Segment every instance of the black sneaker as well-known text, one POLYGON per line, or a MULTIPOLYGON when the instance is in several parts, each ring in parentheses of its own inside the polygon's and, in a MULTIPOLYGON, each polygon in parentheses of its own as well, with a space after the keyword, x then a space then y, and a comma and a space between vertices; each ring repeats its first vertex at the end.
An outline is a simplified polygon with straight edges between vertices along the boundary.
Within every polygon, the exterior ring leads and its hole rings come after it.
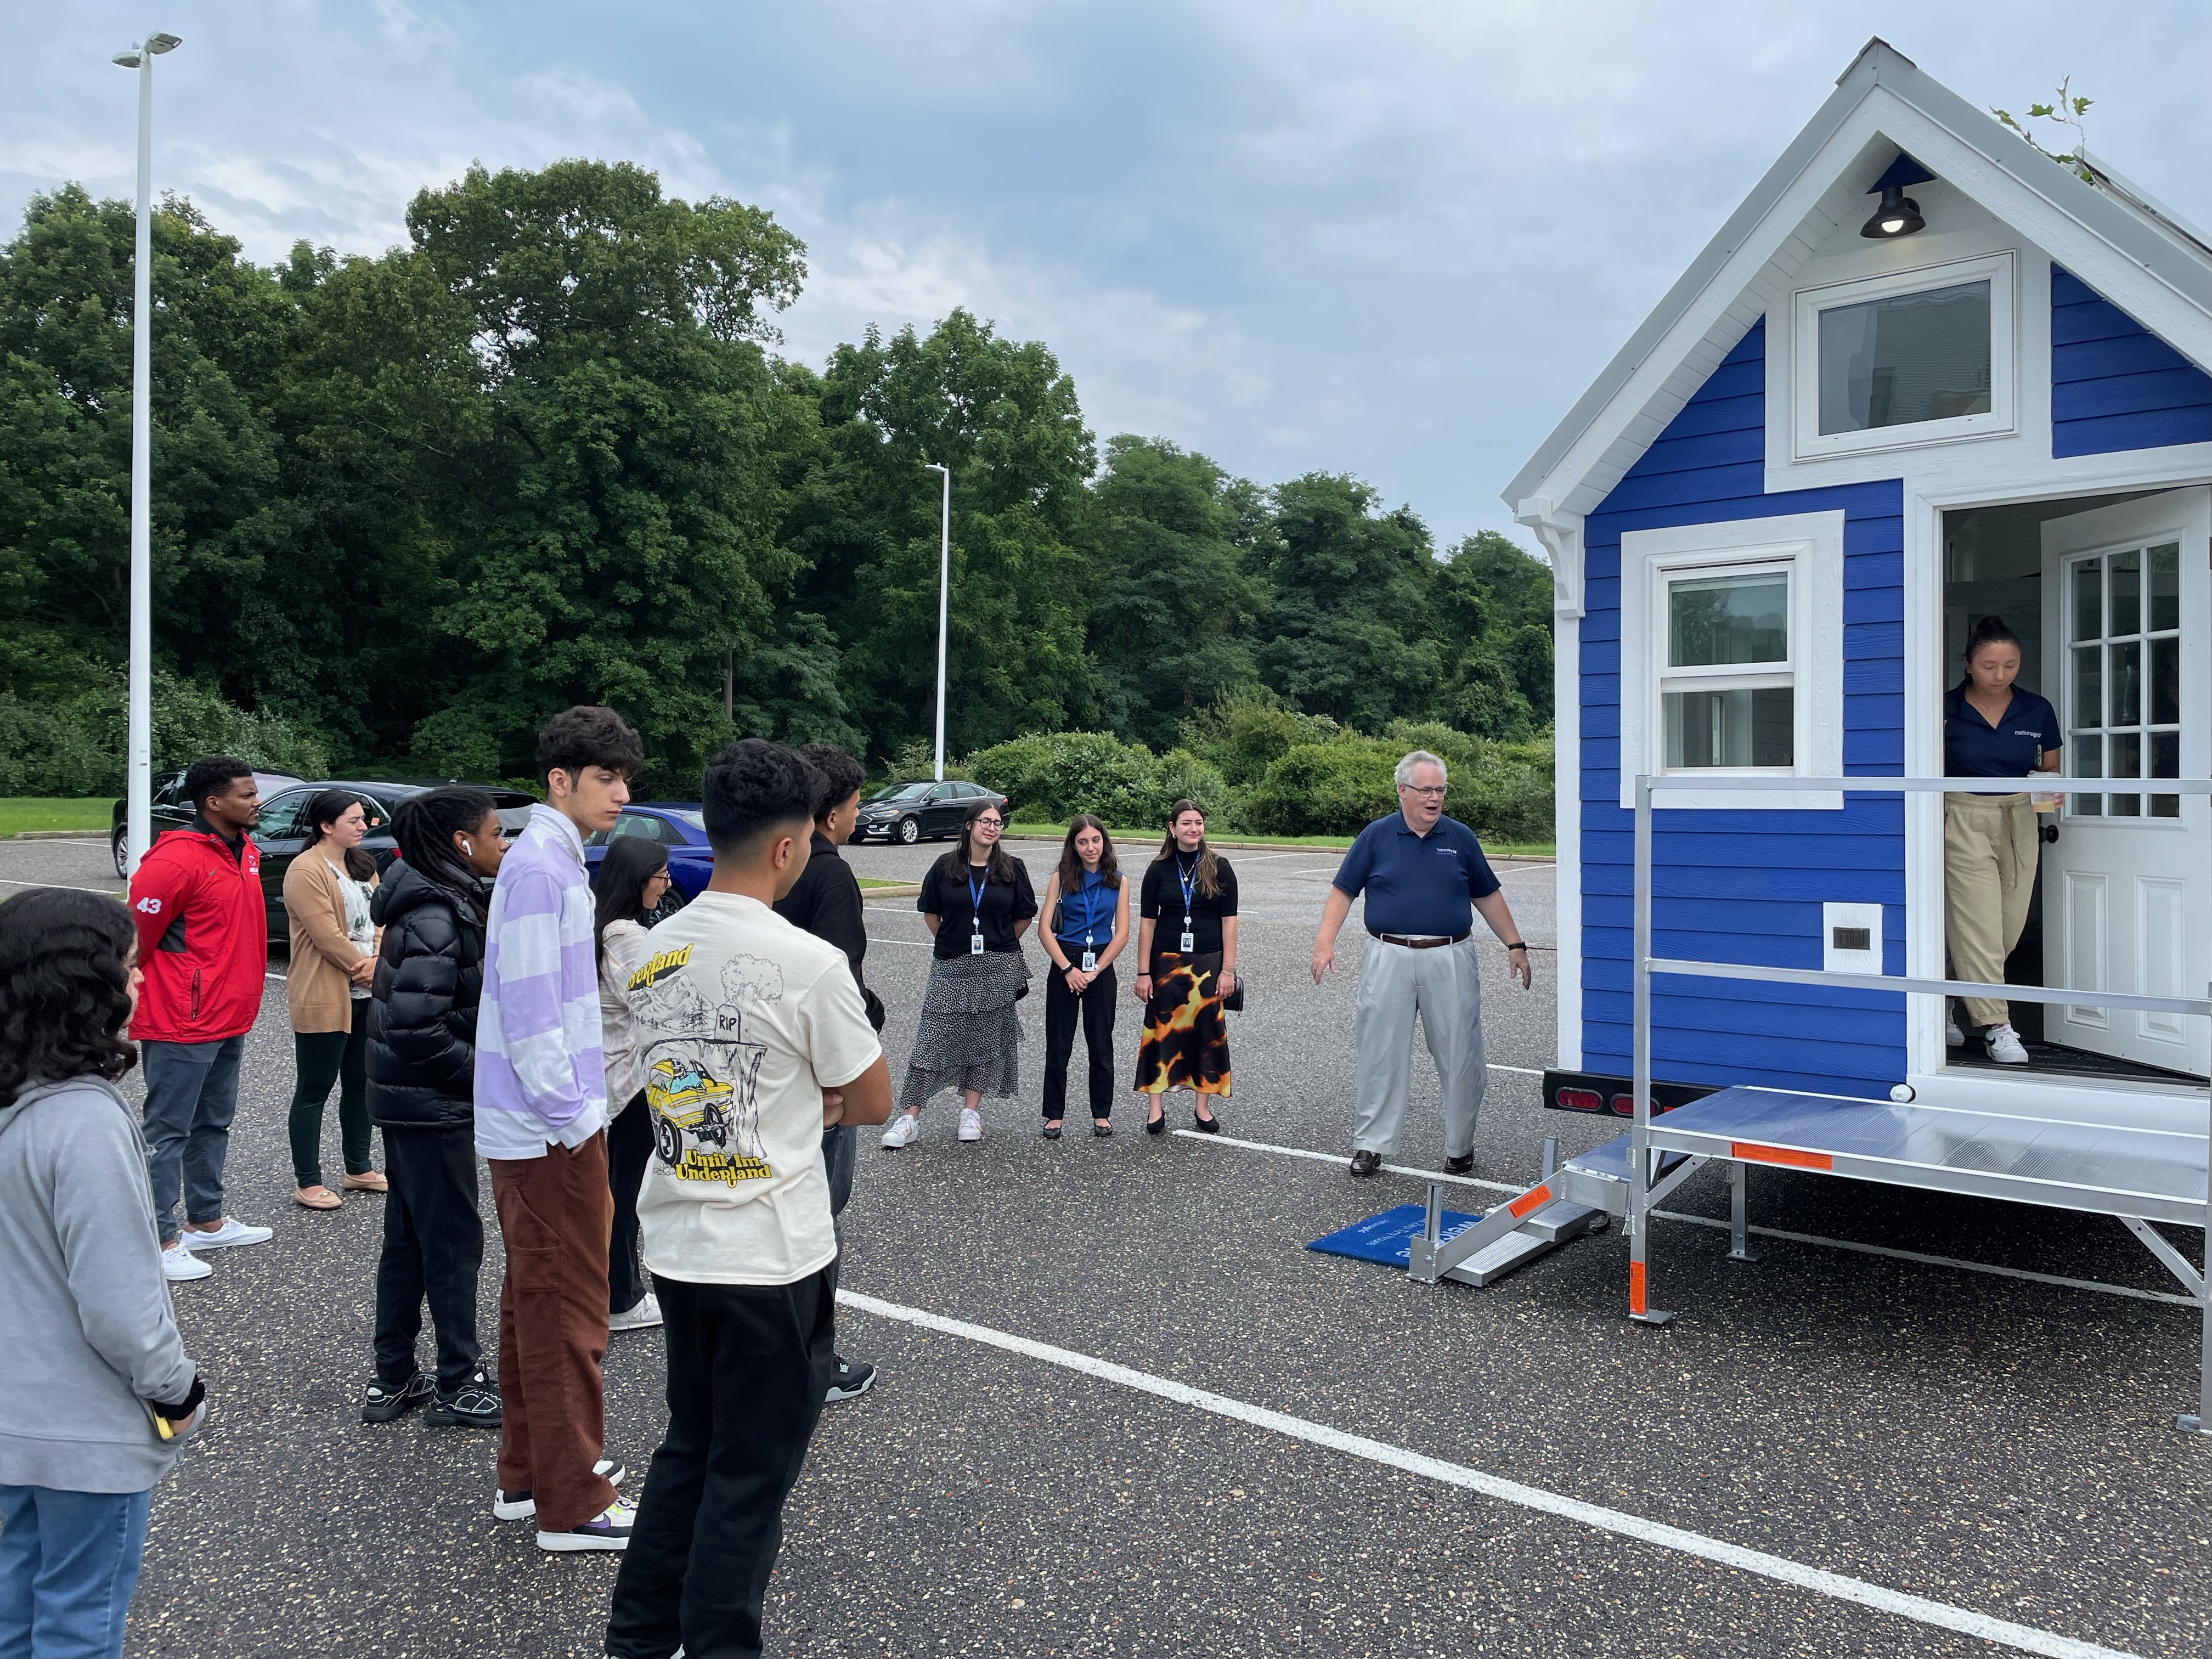
MULTIPOLYGON (((511 1492, 495 1488, 492 1513, 495 1520, 509 1522, 530 1518, 535 1516, 534 1497, 530 1490, 511 1492)), ((593 1472, 618 1487, 627 1478, 627 1468, 613 1459, 604 1457, 594 1463, 593 1472)))
POLYGON ((435 1392, 433 1378, 419 1370, 403 1383, 394 1384, 374 1378, 366 1388, 361 1419, 364 1423, 379 1424, 391 1422, 429 1400, 435 1392))
POLYGON ((1357 1150, 1352 1155, 1349 1168, 1350 1175, 1356 1178, 1373 1177, 1380 1170, 1380 1153, 1367 1150, 1357 1150))
POLYGON ((854 1399, 872 1387, 875 1374, 875 1366, 865 1362, 854 1364, 837 1356, 830 1381, 825 1391, 825 1403, 854 1399))
POLYGON ((502 1421, 501 1400, 495 1387, 481 1370, 449 1395, 441 1391, 425 1417, 426 1425, 439 1426, 499 1427, 502 1421))
POLYGON ((1447 1156, 1443 1165, 1444 1173, 1455 1176, 1465 1176, 1470 1174, 1474 1165, 1474 1155, 1471 1152, 1457 1156, 1447 1156))

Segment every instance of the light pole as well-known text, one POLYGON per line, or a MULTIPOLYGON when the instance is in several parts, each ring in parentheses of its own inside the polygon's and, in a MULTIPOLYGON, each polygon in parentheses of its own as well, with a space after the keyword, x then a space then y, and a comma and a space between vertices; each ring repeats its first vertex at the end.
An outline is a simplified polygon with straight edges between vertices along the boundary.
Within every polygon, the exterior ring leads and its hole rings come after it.
POLYGON ((950 471, 946 465, 925 463, 926 468, 941 472, 943 483, 940 547, 940 583, 938 642, 934 764, 934 781, 942 782, 945 775, 947 637, 949 586, 950 471))
POLYGON ((150 568, 150 466, 151 199, 150 183, 153 59, 182 44, 175 35, 155 32, 137 46, 115 56, 113 62, 138 74, 137 185, 134 299, 131 562, 127 705, 127 870, 134 873, 150 842, 151 762, 150 725, 151 632, 150 568))

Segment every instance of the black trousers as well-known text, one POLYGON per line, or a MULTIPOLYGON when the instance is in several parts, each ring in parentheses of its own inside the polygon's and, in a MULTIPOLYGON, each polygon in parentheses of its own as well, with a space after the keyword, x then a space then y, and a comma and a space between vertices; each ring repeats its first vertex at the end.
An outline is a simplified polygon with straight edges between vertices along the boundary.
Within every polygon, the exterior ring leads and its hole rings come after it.
POLYGON ((423 1303, 427 1298, 436 1340, 436 1382, 441 1393, 451 1394, 471 1378, 481 1364, 476 1316, 485 1237, 477 1206, 477 1161, 471 1126, 383 1129, 388 1192, 385 1209, 385 1239, 378 1267, 374 1342, 377 1376, 388 1385, 400 1383, 415 1374, 423 1303))
POLYGON ((349 1030, 295 1034, 296 1082, 287 1122, 297 1187, 303 1188, 321 1184, 320 1140, 326 1101, 334 1082, 340 1089, 339 1114, 343 1166, 347 1174, 362 1175, 370 1171, 371 1128, 365 1093, 365 1064, 368 999, 351 1000, 349 1030))
POLYGON ((822 1376, 834 1351, 834 1299, 824 1272, 792 1284, 768 1286, 695 1284, 654 1275, 666 1333, 668 1431, 652 1462, 612 1597, 606 1652, 621 1659, 666 1659, 680 1644, 689 1659, 732 1659, 761 1653, 763 1602, 781 1537, 781 1510, 799 1474, 823 1405, 822 1376))
POLYGON ((647 1292, 641 1269, 637 1200, 653 1150, 653 1136, 649 1111, 641 1091, 611 1121, 607 1133, 609 1179, 614 1205, 609 1255, 610 1313, 620 1313, 635 1306, 647 1292))
POLYGON ((1117 1002, 1115 969, 1109 963, 1079 997, 1067 988, 1064 973, 1053 968, 1047 974, 1045 1011, 1046 1050, 1043 1075, 1042 1116, 1049 1121, 1065 1118, 1068 1075, 1079 1012, 1088 1059, 1091 1110, 1094 1120, 1110 1117, 1115 1093, 1113 1038, 1117 1002))

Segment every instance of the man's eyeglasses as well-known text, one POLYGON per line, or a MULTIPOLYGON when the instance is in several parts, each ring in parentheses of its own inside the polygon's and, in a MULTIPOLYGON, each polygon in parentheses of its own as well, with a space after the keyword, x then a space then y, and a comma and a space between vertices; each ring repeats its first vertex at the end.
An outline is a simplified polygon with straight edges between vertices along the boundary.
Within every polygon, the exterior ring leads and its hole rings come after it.
POLYGON ((1439 786, 1427 787, 1407 785, 1401 787, 1403 792, 1426 798, 1443 799, 1448 793, 1448 786, 1439 786))

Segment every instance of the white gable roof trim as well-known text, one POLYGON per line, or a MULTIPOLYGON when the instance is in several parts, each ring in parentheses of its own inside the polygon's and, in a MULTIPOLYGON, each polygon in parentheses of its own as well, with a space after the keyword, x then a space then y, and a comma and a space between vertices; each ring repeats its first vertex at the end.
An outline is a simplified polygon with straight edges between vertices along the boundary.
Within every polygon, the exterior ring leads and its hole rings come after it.
POLYGON ((1858 55, 1828 99, 1503 494, 1518 520, 1534 527, 1553 556, 1557 606, 1567 615, 1580 614, 1580 517, 1598 504, 1751 326, 1787 289, 1792 275, 1832 228, 1864 215, 1863 192, 1893 157, 1874 141, 1893 143, 2057 257, 2086 282, 2200 366, 2212 370, 2212 252, 2202 236, 2107 173, 2110 194, 2044 157, 1877 39, 1858 55))

